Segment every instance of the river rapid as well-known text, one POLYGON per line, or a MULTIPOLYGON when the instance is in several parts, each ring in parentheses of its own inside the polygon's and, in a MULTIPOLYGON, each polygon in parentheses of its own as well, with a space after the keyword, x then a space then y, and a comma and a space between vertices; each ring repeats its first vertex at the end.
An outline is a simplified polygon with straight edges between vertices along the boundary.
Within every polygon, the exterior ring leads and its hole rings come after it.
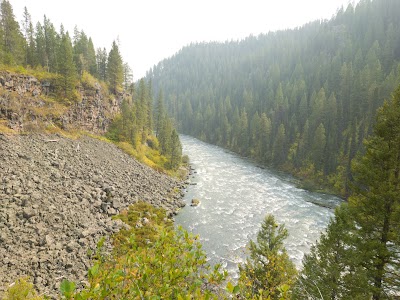
POLYGON ((180 225, 187 230, 199 235, 205 251, 211 263, 221 263, 233 278, 237 277, 237 264, 243 262, 247 254, 246 247, 250 239, 255 240, 257 233, 266 214, 273 214, 279 224, 284 223, 289 232, 289 236, 285 243, 289 255, 298 268, 301 268, 301 262, 304 254, 308 252, 312 244, 319 239, 320 234, 326 227, 333 214, 333 210, 313 203, 324 203, 334 207, 342 201, 338 198, 333 196, 311 192, 297 188, 288 176, 266 169, 261 168, 251 161, 240 157, 219 147, 204 143, 194 138, 186 136, 180 136, 184 154, 189 155, 191 165, 194 169, 184 200, 188 203, 175 218, 176 224, 180 225), (191 207, 190 203, 193 198, 200 199, 200 205, 196 207, 191 207))

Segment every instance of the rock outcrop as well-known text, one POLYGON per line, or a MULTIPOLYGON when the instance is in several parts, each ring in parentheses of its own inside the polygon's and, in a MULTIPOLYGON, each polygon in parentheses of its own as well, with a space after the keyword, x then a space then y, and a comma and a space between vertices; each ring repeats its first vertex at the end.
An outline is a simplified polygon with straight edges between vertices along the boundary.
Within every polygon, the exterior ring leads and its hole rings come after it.
POLYGON ((25 275, 31 276, 38 291, 56 297, 58 290, 58 286, 63 278, 83 284, 86 279, 86 272, 90 264, 89 252, 94 250, 100 237, 109 235, 124 226, 123 222, 112 221, 111 217, 131 204, 141 200, 166 209, 170 215, 184 205, 181 199, 181 192, 175 193, 182 187, 182 183, 141 164, 121 151, 114 145, 87 137, 71 140, 55 135, 4 136, 0 134, 0 297, 5 288, 14 280, 25 275))
POLYGON ((41 130, 45 127, 56 125, 64 129, 75 129, 84 130, 96 133, 105 133, 112 119, 120 110, 120 105, 124 98, 129 97, 131 95, 121 93, 116 96, 108 94, 97 81, 90 85, 86 84, 79 87, 76 92, 78 99, 74 102, 53 101, 46 97, 47 94, 52 95, 52 83, 46 80, 39 81, 35 77, 27 75, 12 73, 4 71, 0 73, 0 119, 4 119, 8 121, 8 126, 13 129, 19 132, 28 132, 41 130))

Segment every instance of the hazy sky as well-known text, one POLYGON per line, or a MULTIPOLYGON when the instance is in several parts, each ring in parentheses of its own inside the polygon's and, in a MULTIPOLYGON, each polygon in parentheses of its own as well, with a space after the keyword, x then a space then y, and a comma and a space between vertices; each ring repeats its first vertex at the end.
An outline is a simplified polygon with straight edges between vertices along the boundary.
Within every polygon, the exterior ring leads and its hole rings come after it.
POLYGON ((330 19, 343 4, 346 8, 349 2, 354 3, 358 0, 233 0, 203 0, 199 1, 183 0, 96 0, 9 0, 13 7, 17 21, 22 21, 23 9, 26 5, 34 24, 39 20, 43 25, 43 16, 46 15, 54 25, 59 33, 60 23, 73 35, 73 29, 75 25, 93 39, 95 48, 104 47, 109 51, 113 40, 119 38, 120 50, 124 60, 130 65, 133 70, 135 80, 145 75, 146 71, 163 59, 171 56, 185 46, 192 42, 236 40, 241 39, 251 34, 256 35, 276 30, 296 27, 317 19, 330 19))

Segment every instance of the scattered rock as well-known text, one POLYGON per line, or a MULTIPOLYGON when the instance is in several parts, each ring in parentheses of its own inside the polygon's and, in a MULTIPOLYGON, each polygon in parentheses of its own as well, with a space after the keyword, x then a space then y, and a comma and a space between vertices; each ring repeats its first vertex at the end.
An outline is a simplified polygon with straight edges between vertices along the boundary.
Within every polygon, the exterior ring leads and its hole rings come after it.
MULTIPOLYGON (((3 135, 0 139, 0 277, 0 300, 5 288, 18 278, 25 276, 31 277, 37 290, 54 298, 59 295, 59 285, 63 278, 76 282, 83 282, 86 278, 87 269, 91 263, 88 253, 94 253, 99 238, 129 227, 120 220, 111 220, 110 216, 115 214, 140 200, 148 201, 157 207, 165 208, 169 217, 173 216, 184 203, 181 199, 181 194, 170 194, 176 188, 183 188, 185 185, 138 162, 121 151, 116 146, 87 137, 80 138, 77 142, 57 135, 49 136, 42 135, 12 136, 3 135), (57 142, 45 142, 50 140, 57 140, 57 142), (80 150, 76 151, 78 142, 80 150)), ((145 226, 149 224, 149 219, 146 215, 136 226, 145 226)), ((111 245, 108 241, 105 246, 110 249, 111 245)))
POLYGON ((194 207, 199 205, 200 204, 200 200, 198 199, 192 199, 191 202, 191 206, 194 207))

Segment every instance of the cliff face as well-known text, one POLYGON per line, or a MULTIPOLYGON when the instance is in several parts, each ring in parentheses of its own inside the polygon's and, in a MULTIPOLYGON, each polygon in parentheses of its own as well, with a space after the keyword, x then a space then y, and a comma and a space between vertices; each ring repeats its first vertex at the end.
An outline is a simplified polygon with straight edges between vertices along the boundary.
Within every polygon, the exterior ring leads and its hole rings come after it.
POLYGON ((52 87, 48 81, 40 81, 32 76, 12 73, 4 71, 0 73, 0 119, 7 120, 7 126, 19 132, 29 132, 39 130, 51 126, 56 125, 64 129, 81 129, 95 133, 104 133, 107 129, 112 119, 119 111, 120 104, 124 98, 130 96, 125 94, 120 94, 115 97, 107 94, 100 84, 96 83, 92 86, 87 85, 79 87, 77 91, 78 97, 78 101, 72 104, 55 101, 47 96, 52 87))
POLYGON ((96 133, 104 133, 107 129, 112 119, 120 110, 120 105, 124 97, 128 97, 129 95, 120 93, 116 98, 113 96, 111 97, 106 95, 104 91, 99 84, 96 83, 94 87, 82 87, 78 90, 82 100, 72 105, 62 117, 63 127, 67 129, 73 128, 77 128, 96 133))

